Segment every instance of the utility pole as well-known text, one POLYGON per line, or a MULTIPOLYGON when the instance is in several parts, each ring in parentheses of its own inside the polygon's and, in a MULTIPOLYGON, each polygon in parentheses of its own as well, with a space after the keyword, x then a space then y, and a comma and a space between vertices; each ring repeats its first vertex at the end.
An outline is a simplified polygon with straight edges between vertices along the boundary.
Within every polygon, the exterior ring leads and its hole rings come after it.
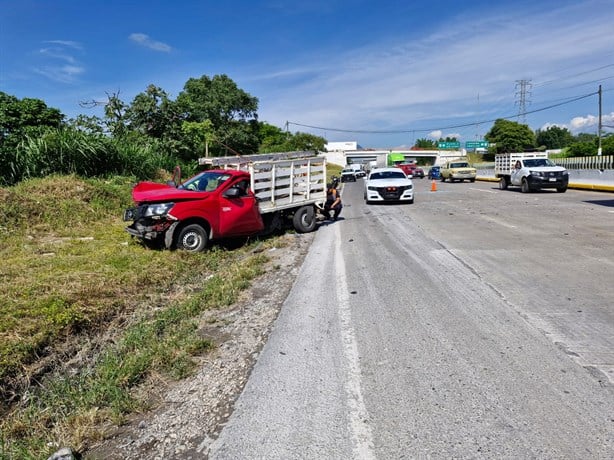
POLYGON ((600 156, 602 155, 602 87, 603 86, 599 85, 598 96, 599 107, 598 128, 598 150, 597 155, 600 156))
POLYGON ((522 79, 524 80, 516 80, 516 95, 518 99, 517 103, 519 107, 518 112, 518 121, 523 124, 526 124, 526 106, 530 101, 527 97, 528 94, 530 97, 531 80, 522 79))

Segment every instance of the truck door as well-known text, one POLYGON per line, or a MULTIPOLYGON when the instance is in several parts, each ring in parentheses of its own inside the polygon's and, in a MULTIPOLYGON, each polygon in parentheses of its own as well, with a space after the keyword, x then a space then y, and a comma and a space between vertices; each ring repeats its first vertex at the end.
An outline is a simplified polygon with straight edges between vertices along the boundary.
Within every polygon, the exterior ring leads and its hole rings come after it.
POLYGON ((511 173, 511 183, 514 185, 520 185, 521 183, 522 175, 521 171, 523 166, 521 160, 517 160, 514 164, 511 173))
POLYGON ((249 188, 249 183, 248 179, 243 179, 230 185, 225 190, 232 188, 237 188, 240 193, 236 196, 226 196, 224 192, 220 196, 220 223, 219 228, 221 237, 229 237, 249 235, 254 234, 262 230, 264 226, 257 201, 253 193, 249 188))

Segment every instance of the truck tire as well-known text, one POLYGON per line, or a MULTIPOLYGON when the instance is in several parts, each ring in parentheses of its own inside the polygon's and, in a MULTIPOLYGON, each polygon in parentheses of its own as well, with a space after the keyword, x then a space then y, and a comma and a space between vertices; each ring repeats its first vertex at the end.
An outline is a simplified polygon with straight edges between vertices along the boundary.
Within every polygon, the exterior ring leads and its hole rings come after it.
POLYGON ((314 231, 316 227, 317 221, 315 211, 313 206, 303 206, 296 211, 293 216, 293 225, 296 230, 301 233, 308 233, 314 231))
POLYGON ((499 183, 499 187, 501 190, 505 190, 508 188, 509 184, 506 176, 502 176, 500 179, 499 183))
POLYGON ((208 235, 206 230, 199 224, 191 224, 182 228, 179 233, 177 241, 177 249, 192 252, 202 252, 206 247, 208 243, 208 235))
POLYGON ((557 187, 556 191, 559 193, 565 193, 567 189, 567 186, 560 186, 562 187, 557 187))
POLYGON ((531 190, 530 186, 526 178, 522 178, 521 185, 521 189, 522 193, 529 193, 531 190))

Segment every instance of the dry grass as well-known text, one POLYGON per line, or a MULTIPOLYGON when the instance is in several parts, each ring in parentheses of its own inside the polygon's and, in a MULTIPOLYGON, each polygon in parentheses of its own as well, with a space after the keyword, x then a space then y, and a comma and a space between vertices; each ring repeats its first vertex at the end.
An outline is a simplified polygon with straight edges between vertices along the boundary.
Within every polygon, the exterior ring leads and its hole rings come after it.
POLYGON ((199 338, 197 319, 202 310, 232 303, 253 277, 261 273, 266 258, 252 254, 250 244, 231 252, 219 247, 202 254, 149 250, 131 241, 120 219, 122 209, 130 204, 130 180, 88 181, 72 176, 59 176, 25 182, 9 189, 0 189, 0 323, 0 394, 4 402, 0 409, 0 458, 42 458, 57 445, 68 445, 78 450, 104 434, 104 426, 120 423, 126 413, 143 403, 133 397, 134 389, 153 373, 161 373, 171 378, 180 378, 190 374, 193 364, 191 356, 203 353, 213 345, 199 338))

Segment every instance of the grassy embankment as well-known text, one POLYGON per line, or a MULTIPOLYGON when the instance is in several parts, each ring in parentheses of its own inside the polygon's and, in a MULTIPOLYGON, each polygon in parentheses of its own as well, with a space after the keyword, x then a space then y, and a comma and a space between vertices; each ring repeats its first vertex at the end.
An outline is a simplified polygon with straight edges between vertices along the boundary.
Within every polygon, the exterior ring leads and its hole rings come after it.
POLYGON ((266 269, 266 257, 254 249, 256 244, 275 245, 275 238, 259 243, 252 242, 232 251, 217 247, 202 254, 190 254, 178 251, 152 251, 132 242, 121 220, 122 209, 130 205, 130 179, 84 180, 71 175, 25 181, 13 187, 0 189, 0 394, 0 458, 45 458, 60 447, 67 446, 78 452, 101 438, 131 412, 148 408, 148 400, 139 389, 154 377, 159 381, 183 378, 196 367, 195 358, 216 345, 199 335, 199 318, 204 310, 232 304, 253 279, 266 269))

